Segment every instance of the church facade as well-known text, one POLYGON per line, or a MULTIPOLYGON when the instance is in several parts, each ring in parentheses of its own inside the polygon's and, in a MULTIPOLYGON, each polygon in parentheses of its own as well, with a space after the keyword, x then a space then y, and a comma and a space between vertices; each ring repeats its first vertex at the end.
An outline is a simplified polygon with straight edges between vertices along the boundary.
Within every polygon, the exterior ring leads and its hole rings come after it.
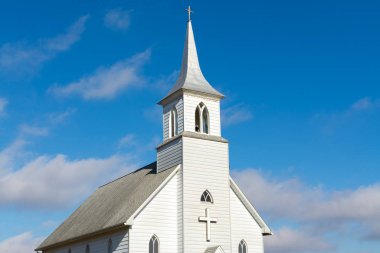
POLYGON ((181 69, 178 79, 171 91, 159 103, 163 108, 163 142, 157 148, 157 161, 100 187, 65 221, 35 250, 45 253, 200 253, 222 252, 229 253, 264 253, 263 237, 272 232, 230 176, 229 169, 229 142, 221 136, 220 102, 224 96, 210 85, 201 72, 198 59, 191 20, 189 18, 181 69))

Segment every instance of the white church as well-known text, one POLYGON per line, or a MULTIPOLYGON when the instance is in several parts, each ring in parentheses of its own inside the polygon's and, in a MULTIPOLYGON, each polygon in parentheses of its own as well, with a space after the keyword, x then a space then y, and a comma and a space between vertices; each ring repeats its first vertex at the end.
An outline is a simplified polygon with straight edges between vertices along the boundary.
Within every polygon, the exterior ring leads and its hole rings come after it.
POLYGON ((264 253, 263 236, 271 235, 270 229, 230 176, 229 151, 229 142, 221 136, 220 102, 224 96, 210 85, 201 72, 197 54, 191 20, 189 18, 180 74, 173 88, 159 103, 163 108, 163 142, 157 148, 157 161, 100 187, 35 250, 44 253, 216 253, 264 253))

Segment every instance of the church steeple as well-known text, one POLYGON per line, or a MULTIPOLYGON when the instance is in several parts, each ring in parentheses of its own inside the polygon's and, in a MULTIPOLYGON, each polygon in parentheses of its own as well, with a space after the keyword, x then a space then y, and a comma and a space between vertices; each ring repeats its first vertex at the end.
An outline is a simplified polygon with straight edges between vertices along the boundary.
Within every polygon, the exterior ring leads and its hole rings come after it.
POLYGON ((183 55, 181 68, 179 76, 174 86, 170 91, 166 97, 159 103, 161 103, 173 94, 179 91, 193 91, 222 98, 225 97, 221 93, 211 86, 204 76, 201 70, 199 62, 198 57, 190 15, 191 11, 190 6, 188 10, 189 14, 189 19, 187 23, 187 29, 183 55))

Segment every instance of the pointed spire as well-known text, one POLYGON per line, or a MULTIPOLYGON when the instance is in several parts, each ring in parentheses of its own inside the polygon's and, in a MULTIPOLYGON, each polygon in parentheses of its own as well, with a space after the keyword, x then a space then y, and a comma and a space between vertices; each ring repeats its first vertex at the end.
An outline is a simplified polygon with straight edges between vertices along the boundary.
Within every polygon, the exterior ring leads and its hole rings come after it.
POLYGON ((200 68, 197 52, 194 36, 193 32, 191 19, 190 15, 192 11, 191 10, 190 5, 188 10, 189 15, 189 19, 187 23, 187 30, 184 49, 183 54, 181 70, 178 78, 174 86, 167 96, 164 99, 171 95, 179 90, 188 90, 195 91, 220 97, 224 97, 223 95, 211 86, 205 78, 200 68))

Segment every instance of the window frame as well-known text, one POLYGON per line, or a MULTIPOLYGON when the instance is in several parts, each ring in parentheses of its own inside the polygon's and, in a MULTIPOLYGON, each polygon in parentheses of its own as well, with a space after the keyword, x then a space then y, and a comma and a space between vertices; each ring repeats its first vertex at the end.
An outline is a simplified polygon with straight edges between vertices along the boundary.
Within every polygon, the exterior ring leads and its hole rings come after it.
POLYGON ((214 204, 214 200, 210 191, 206 189, 202 194, 200 200, 201 202, 214 204), (209 201, 207 200, 208 198, 208 196, 210 200, 209 201))
POLYGON ((239 243, 238 249, 238 253, 248 253, 248 246, 245 240, 243 238, 239 243))
POLYGON ((158 236, 154 234, 150 239, 149 242, 149 253, 160 253, 160 242, 158 236))

